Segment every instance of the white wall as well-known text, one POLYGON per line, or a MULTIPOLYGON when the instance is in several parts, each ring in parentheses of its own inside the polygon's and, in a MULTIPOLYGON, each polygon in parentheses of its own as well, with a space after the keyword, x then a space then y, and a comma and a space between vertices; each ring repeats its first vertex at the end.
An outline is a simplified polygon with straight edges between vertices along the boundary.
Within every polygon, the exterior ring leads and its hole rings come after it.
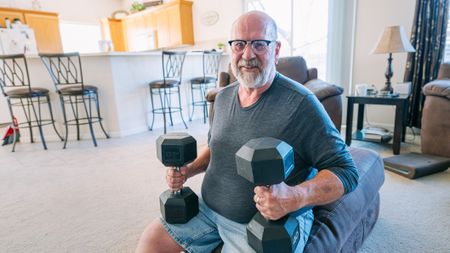
MULTIPOLYGON (((60 20, 80 22, 81 23, 99 23, 99 19, 101 18, 110 16, 112 12, 122 8, 122 0, 40 0, 42 11, 56 12, 60 14, 60 20)), ((32 9, 32 0, 0 0, 0 7, 10 7, 15 8, 32 9)))
POLYGON ((242 0, 229 0, 225 1, 217 0, 194 0, 193 9, 193 20, 195 41, 201 44, 211 42, 213 47, 220 41, 226 44, 226 42, 229 38, 233 21, 244 12, 243 11, 242 0), (201 19, 203 14, 208 11, 216 11, 219 15, 219 19, 216 24, 209 26, 202 24, 201 19))
MULTIPOLYGON (((409 38, 410 34, 414 15, 416 1, 410 0, 379 0, 375 1, 371 0, 358 0, 357 4, 356 19, 356 33, 354 55, 352 82, 352 86, 349 90, 354 91, 354 84, 363 83, 373 84, 379 89, 383 88, 386 79, 384 75, 387 65, 387 59, 388 55, 380 54, 374 55, 370 54, 384 28, 390 25, 403 25, 409 38)), ((370 123, 387 127, 393 126, 394 118, 394 107, 371 105, 366 107, 366 115, 370 123)), ((391 81, 393 83, 402 82, 405 69, 407 54, 405 53, 393 54, 393 69, 394 75, 391 81)))

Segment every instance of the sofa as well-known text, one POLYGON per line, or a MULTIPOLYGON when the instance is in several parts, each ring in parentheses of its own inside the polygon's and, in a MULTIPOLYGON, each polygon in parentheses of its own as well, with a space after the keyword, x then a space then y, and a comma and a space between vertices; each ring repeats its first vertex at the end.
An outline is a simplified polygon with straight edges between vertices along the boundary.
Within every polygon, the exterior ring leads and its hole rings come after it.
MULTIPOLYGON (((277 67, 277 71, 286 76, 302 84, 313 92, 321 102, 337 129, 340 131, 342 119, 342 98, 343 88, 339 86, 327 83, 317 78, 318 74, 316 68, 308 68, 303 57, 299 56, 292 57, 284 57, 280 58, 277 67)), ((218 88, 212 89, 206 94, 206 99, 210 104, 209 114, 211 123, 214 112, 214 104, 215 96, 220 89, 237 80, 232 73, 229 66, 228 72, 221 72, 219 75, 219 81, 218 88)))
POLYGON ((441 64, 437 79, 426 84, 422 90, 425 97, 421 121, 421 149, 422 153, 432 155, 446 157, 450 158, 450 62, 441 64))
MULTIPOLYGON (((362 246, 363 242, 372 230, 378 218, 380 203, 379 191, 384 181, 383 159, 376 153, 367 149, 355 148, 349 148, 359 173, 359 184, 355 190, 332 203, 321 206, 316 206, 313 210, 315 217, 309 239, 303 251, 307 253, 328 252, 343 252, 347 253, 356 252, 362 246)), ((343 91, 341 87, 329 84, 317 78, 317 69, 307 69, 305 60, 301 57, 280 58, 277 70, 288 77, 302 83, 316 95, 322 103, 336 127, 340 129, 342 113, 341 95, 343 91)), ((219 79, 221 88, 236 80, 232 74, 222 72, 219 79)), ((213 102, 218 90, 213 90, 208 93, 207 98, 212 103, 210 115, 210 123, 213 119, 213 102)), ((220 246, 213 253, 220 253, 220 246)))

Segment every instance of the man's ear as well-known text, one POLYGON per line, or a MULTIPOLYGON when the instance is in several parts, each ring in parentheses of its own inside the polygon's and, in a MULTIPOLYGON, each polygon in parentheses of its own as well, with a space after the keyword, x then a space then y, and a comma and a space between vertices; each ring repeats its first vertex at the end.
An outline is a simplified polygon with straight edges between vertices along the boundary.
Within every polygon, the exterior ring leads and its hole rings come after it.
POLYGON ((275 64, 278 64, 280 51, 281 46, 281 42, 280 41, 276 41, 275 50, 275 64))

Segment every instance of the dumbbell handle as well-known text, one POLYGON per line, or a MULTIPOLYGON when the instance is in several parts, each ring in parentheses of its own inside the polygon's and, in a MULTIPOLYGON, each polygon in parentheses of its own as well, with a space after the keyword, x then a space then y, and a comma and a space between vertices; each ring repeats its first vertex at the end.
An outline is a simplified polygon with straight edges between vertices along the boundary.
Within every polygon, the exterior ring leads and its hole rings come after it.
MULTIPOLYGON (((180 195, 181 194, 182 188, 179 188, 181 189, 171 192, 175 195, 180 195)), ((175 169, 178 173, 179 171, 180 173, 181 167, 177 167, 179 166, 175 167, 175 169)))

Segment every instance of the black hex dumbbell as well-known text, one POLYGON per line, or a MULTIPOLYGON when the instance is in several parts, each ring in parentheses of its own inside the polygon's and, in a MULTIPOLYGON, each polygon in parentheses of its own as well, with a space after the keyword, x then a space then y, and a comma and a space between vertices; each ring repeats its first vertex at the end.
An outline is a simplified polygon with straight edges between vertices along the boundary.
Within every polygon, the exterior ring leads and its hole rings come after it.
MULTIPOLYGON (((197 152, 196 141, 193 137, 186 133, 169 133, 160 136, 156 141, 157 147, 157 158, 166 166, 170 166, 175 167, 179 171, 181 167, 194 160, 197 156, 197 152)), ((198 196, 188 187, 183 187, 183 188, 175 192, 168 190, 162 193, 159 198, 160 200, 160 207, 161 213, 166 222, 173 224, 183 224, 188 222, 192 218, 197 215, 199 210, 198 203, 198 196)))
MULTIPOLYGON (((283 141, 269 137, 262 137, 264 138, 253 139, 249 141, 238 150, 236 154, 237 173, 249 181, 258 186, 268 186, 281 183, 285 180, 294 168, 294 153, 292 147, 283 141)), ((288 215, 278 220, 274 221, 266 219, 258 212, 247 225, 247 239, 249 244, 256 252, 261 253, 278 252, 276 253, 293 252, 297 246, 300 236, 299 224, 295 217, 288 215)))

